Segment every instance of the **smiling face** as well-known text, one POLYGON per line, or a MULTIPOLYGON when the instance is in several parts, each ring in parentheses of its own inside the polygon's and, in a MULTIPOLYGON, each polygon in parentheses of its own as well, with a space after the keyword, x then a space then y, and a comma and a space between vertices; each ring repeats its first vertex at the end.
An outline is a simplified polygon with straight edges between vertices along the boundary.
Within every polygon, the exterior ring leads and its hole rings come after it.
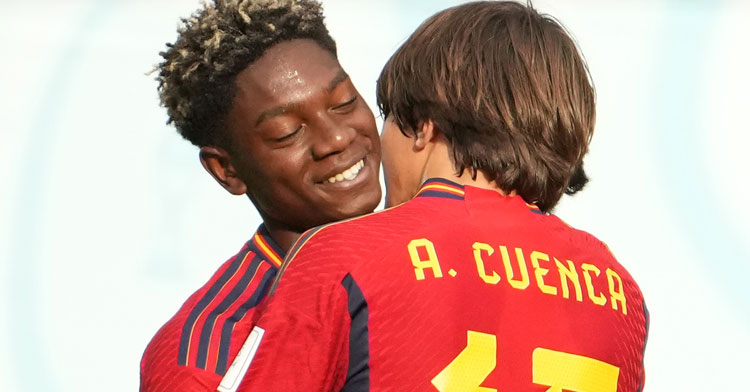
POLYGON ((333 55, 311 40, 301 39, 279 43, 267 50, 264 55, 241 72, 236 79, 236 94, 226 122, 231 142, 231 162, 237 175, 245 184, 247 194, 253 202, 271 231, 289 231, 298 233, 315 226, 371 212, 379 202, 381 194, 378 178, 380 158, 379 140, 373 114, 333 55))

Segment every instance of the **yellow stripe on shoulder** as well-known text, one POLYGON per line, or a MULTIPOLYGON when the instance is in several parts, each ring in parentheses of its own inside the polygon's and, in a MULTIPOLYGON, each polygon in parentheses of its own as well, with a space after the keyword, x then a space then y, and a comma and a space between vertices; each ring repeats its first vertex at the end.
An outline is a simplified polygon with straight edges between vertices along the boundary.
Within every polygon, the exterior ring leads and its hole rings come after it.
POLYGON ((419 192, 423 192, 429 190, 439 190, 444 191, 463 196, 465 195, 465 191, 459 188, 453 187, 446 185, 434 183, 433 184, 429 184, 422 187, 419 192))
POLYGON ((267 244, 262 236, 257 232, 254 238, 255 242, 264 253, 270 260, 273 263, 279 268, 282 264, 282 260, 278 254, 267 244))

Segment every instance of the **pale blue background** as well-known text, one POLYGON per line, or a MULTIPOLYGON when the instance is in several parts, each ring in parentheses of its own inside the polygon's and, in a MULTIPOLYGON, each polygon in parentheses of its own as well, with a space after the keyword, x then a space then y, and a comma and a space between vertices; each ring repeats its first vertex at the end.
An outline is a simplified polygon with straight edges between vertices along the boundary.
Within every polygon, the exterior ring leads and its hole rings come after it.
MULTIPOLYGON (((0 391, 134 391, 138 384, 138 365, 143 349, 156 330, 211 273, 249 238, 259 221, 247 198, 228 196, 200 167, 196 150, 165 125, 166 113, 158 104, 153 76, 147 76, 165 42, 174 40, 177 20, 197 7, 197 0, 143 1, 1 1, 0 6, 0 87, 0 130, 0 391)), ((563 219, 604 239, 640 283, 653 317, 647 353, 648 391, 722 391, 746 389, 750 353, 750 290, 747 286, 750 251, 748 118, 750 3, 742 1, 627 1, 539 0, 536 7, 557 16, 576 36, 588 60, 598 92, 598 125, 587 163, 592 182, 582 194, 564 200, 557 212, 563 219)), ((381 66, 401 41, 427 16, 457 1, 352 1, 324 1, 330 29, 339 44, 341 61, 374 109, 374 84, 381 66)))

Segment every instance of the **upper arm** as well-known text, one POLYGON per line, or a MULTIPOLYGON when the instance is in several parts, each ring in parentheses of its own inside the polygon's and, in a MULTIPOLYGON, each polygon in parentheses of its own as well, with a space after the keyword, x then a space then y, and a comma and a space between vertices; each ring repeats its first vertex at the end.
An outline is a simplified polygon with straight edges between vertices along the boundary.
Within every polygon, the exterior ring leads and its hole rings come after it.
POLYGON ((309 283, 295 280, 281 286, 271 299, 255 326, 263 330, 263 335, 258 344, 257 351, 250 361, 249 368, 240 387, 239 391, 270 390, 339 390, 343 385, 347 375, 349 332, 351 321, 348 311, 346 291, 341 285, 331 285, 319 284, 312 288, 309 283))
POLYGON ((140 392, 170 392, 174 391, 197 392, 201 392, 214 390, 221 377, 215 373, 191 367, 180 366, 175 363, 171 364, 152 365, 146 368, 142 367, 141 373, 140 392))

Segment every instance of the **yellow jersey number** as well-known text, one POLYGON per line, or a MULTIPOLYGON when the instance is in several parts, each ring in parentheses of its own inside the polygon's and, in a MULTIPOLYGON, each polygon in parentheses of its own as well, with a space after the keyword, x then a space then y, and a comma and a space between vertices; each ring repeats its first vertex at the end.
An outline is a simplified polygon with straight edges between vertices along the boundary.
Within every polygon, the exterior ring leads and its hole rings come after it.
MULTIPOLYGON (((532 363, 533 383, 549 387, 546 392, 570 391, 575 392, 616 392, 619 373, 619 368, 608 363, 587 357, 543 348, 536 348, 532 355, 532 363)), ((497 336, 475 331, 467 331, 467 345, 431 382, 439 392, 496 392, 497 389, 480 386, 496 366, 497 358, 497 336)))

